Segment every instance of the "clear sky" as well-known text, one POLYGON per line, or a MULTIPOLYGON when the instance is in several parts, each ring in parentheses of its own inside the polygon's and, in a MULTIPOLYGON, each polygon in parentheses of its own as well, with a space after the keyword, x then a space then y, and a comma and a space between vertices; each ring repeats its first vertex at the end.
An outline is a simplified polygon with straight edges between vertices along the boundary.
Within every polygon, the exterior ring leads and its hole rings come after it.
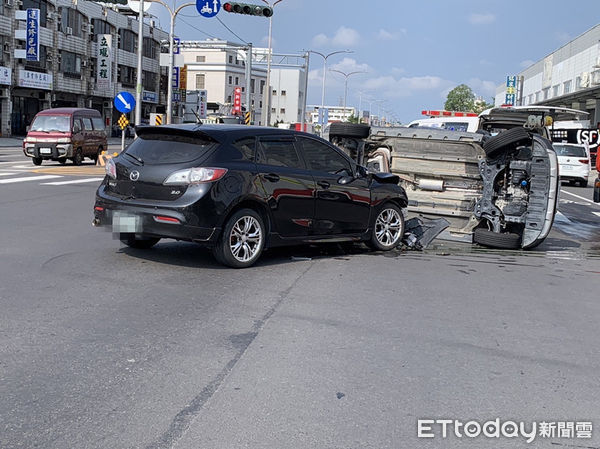
MULTIPOLYGON (((535 1, 432 0, 408 2, 397 0, 283 0, 275 7, 273 20, 273 53, 300 53, 307 49, 326 53, 349 48, 354 53, 331 56, 328 60, 328 67, 346 72, 364 71, 368 73, 350 76, 348 86, 348 104, 358 107, 362 97, 362 107, 406 123, 419 117, 421 109, 442 109, 448 91, 460 83, 468 84, 477 95, 492 103, 496 85, 503 83, 507 75, 514 74, 553 51, 600 22, 600 4, 597 0, 559 1, 555 0, 535 1)), ((193 6, 182 10, 176 21, 176 34, 185 40, 203 40, 211 36, 236 42, 252 42, 254 46, 267 46, 268 22, 266 18, 219 12, 220 21, 201 17, 193 6), (226 28, 223 24, 230 28, 239 38, 226 28)), ((321 104, 323 58, 311 54, 308 99, 308 104, 321 104)), ((328 71, 325 103, 331 105, 342 105, 344 92, 344 77, 328 71)), ((162 6, 154 4, 149 11, 159 17, 162 28, 168 31, 169 19, 162 6)), ((247 3, 264 4, 259 0, 251 0, 247 3)), ((177 0, 177 7, 185 2, 177 0)))

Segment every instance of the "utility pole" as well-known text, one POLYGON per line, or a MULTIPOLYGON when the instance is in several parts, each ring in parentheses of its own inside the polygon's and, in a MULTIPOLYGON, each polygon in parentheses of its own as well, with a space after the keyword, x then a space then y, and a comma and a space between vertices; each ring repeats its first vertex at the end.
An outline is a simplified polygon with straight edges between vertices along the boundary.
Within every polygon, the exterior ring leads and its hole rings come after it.
POLYGON ((139 14, 138 43, 137 72, 136 95, 135 120, 135 125, 137 126, 141 125, 142 109, 142 88, 143 54, 143 38, 144 16, 144 0, 139 0, 139 14))
POLYGON ((248 43, 246 50, 246 62, 245 66, 246 88, 246 113, 250 112, 250 119, 252 123, 253 117, 252 97, 251 90, 252 63, 252 50, 253 46, 252 43, 248 43))

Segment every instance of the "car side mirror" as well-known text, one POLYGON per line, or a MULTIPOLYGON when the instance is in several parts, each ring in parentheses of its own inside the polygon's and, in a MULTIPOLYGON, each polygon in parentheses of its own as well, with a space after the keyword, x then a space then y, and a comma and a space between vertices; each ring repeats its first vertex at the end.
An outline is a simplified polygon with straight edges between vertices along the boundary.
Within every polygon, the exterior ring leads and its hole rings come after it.
POLYGON ((350 183, 356 179, 352 176, 343 176, 338 179, 338 184, 343 185, 345 185, 350 183))

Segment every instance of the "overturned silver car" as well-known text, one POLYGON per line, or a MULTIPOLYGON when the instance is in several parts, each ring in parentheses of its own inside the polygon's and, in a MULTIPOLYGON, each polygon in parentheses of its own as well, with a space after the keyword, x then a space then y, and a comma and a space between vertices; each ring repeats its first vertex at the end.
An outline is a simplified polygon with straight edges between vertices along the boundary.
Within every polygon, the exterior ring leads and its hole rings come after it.
POLYGON ((500 248, 532 248, 538 245, 547 237, 554 220, 560 187, 557 157, 550 140, 548 127, 555 121, 576 120, 586 117, 586 112, 562 108, 536 107, 517 107, 513 108, 496 108, 486 111, 479 116, 479 130, 475 133, 451 131, 435 128, 370 128, 365 125, 331 124, 329 140, 341 148, 371 171, 389 171, 398 175, 409 199, 409 216, 427 218, 445 218, 450 224, 438 238, 478 243, 485 246, 500 248))

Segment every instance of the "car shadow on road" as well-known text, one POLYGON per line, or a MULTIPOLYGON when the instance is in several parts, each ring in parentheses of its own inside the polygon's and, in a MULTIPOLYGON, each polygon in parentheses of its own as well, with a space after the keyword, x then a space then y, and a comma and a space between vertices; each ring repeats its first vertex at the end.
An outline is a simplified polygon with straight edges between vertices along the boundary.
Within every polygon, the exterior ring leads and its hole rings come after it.
MULTIPOLYGON (((162 241, 150 250, 135 249, 125 246, 121 247, 118 252, 129 256, 133 258, 140 259, 162 264, 178 266, 189 268, 222 269, 228 269, 215 260, 210 250, 194 243, 170 241, 162 241)), ((372 253, 364 244, 354 244, 324 243, 298 246, 289 246, 269 249, 264 252, 254 266, 256 267, 277 265, 328 258, 333 259, 345 259, 354 255, 372 253)))

